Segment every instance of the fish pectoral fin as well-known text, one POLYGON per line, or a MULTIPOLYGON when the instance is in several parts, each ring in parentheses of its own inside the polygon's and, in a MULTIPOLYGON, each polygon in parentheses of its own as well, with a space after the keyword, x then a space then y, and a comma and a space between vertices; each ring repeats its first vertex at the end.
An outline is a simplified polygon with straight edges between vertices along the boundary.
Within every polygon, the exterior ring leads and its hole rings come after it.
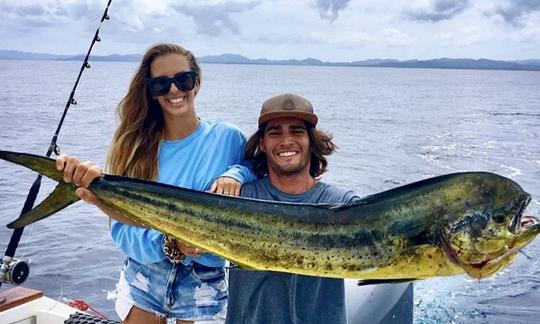
POLYGON ((336 213, 353 208, 367 204, 365 201, 361 200, 357 201, 351 202, 350 203, 330 204, 327 207, 330 211, 336 213))
POLYGON ((23 227, 51 215, 81 199, 75 194, 75 189, 74 185, 63 183, 59 183, 52 193, 43 200, 39 205, 22 215, 16 220, 7 225, 8 228, 15 229, 23 227))
POLYGON ((237 270, 252 271, 260 271, 260 270, 243 264, 230 262, 232 263, 231 264, 228 268, 228 269, 233 271, 237 270))
POLYGON ((416 278, 407 278, 403 279, 375 279, 363 280, 359 280, 357 285, 360 286, 372 285, 379 284, 395 284, 411 282, 418 280, 420 280, 416 278))
POLYGON ((230 271, 262 271, 252 268, 247 268, 240 266, 236 266, 232 267, 228 267, 227 269, 230 271))

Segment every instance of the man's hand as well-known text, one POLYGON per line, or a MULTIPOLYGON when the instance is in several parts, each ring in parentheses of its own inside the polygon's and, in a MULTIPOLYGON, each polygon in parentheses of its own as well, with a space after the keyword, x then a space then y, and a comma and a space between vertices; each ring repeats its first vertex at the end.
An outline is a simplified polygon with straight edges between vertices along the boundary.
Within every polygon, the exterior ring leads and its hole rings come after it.
POLYGON ((218 177, 214 182, 211 187, 209 191, 210 192, 224 195, 233 196, 239 196, 240 194, 241 183, 235 179, 231 177, 218 177))

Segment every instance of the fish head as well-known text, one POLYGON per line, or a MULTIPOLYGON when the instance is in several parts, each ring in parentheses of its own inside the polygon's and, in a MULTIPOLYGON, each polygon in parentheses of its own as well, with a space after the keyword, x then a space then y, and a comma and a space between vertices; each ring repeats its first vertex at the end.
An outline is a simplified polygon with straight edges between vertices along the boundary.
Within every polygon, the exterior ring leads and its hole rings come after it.
POLYGON ((466 207, 461 217, 444 228, 442 243, 443 248, 452 261, 462 267, 465 272, 470 276, 477 279, 483 278, 491 275, 511 264, 520 250, 531 242, 540 232, 540 222, 532 216, 523 216, 524 211, 531 199, 530 195, 522 190, 517 184, 505 177, 506 182, 502 184, 498 183, 480 186, 476 193, 478 198, 467 202, 466 207))

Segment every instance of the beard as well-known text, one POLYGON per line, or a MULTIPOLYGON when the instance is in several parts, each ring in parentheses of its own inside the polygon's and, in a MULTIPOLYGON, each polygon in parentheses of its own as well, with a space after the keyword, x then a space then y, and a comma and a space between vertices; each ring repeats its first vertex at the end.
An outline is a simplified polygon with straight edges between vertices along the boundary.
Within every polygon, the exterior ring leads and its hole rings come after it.
POLYGON ((280 164, 273 160, 269 159, 268 162, 269 171, 271 170, 278 176, 291 176, 299 174, 305 171, 306 167, 309 173, 310 157, 308 156, 297 162, 296 163, 280 164))

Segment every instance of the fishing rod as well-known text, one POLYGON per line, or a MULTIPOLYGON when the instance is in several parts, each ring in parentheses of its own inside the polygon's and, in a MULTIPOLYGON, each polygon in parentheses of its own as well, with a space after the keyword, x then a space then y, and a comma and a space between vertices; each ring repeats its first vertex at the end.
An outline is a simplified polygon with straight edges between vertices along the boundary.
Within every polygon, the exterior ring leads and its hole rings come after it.
MULTIPOLYGON (((24 227, 14 230, 5 253, 1 261, 0 272, 0 288, 3 282, 18 285, 24 282, 27 278, 29 274, 29 270, 28 260, 23 260, 15 259, 14 256, 24 230, 24 227)), ((46 153, 46 157, 50 157, 53 151, 56 155, 60 155, 60 149, 57 144, 58 136, 68 111, 71 105, 76 105, 75 94, 78 85, 84 70, 90 68, 89 60, 90 54, 96 42, 100 42, 99 32, 102 24, 105 20, 109 20, 108 11, 112 0, 109 0, 103 14, 99 25, 96 31, 81 67, 77 78, 68 99, 64 110, 58 125, 46 153)), ((42 176, 38 175, 30 189, 20 215, 22 215, 32 209, 41 186, 41 180, 42 176)), ((1 295, 0 297, 0 303, 3 302, 1 295)))

